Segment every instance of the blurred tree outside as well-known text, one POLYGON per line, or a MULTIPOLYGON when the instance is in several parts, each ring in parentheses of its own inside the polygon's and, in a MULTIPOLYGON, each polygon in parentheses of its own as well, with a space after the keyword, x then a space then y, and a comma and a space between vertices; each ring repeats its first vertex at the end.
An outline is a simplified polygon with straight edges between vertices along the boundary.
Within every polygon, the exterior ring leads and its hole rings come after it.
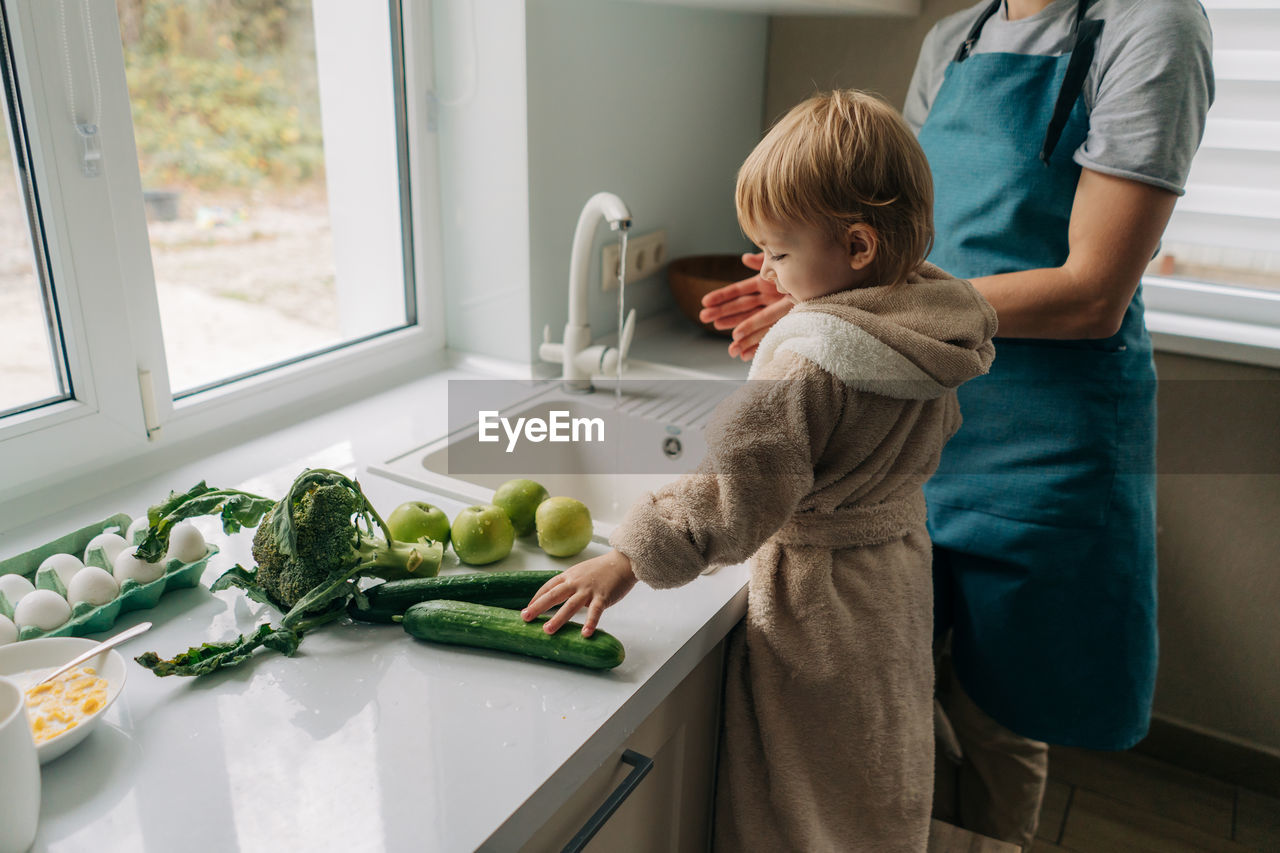
POLYGON ((312 0, 116 0, 159 304, 172 385, 177 389, 194 387, 334 344, 338 339, 338 316, 325 171, 312 0))
POLYGON ((249 189, 267 186, 281 188, 323 184, 323 152, 311 6, 309 0, 117 0, 143 188, 249 189))
MULTIPOLYGON (((175 389, 191 388, 334 344, 339 333, 325 173, 312 0, 116 0, 156 283, 171 381, 175 389), (162 215, 154 197, 167 197, 170 206, 162 215)), ((0 352, 1 409, 51 395, 45 308, 36 274, 15 169, 0 181, 0 352)), ((0 135, 0 162, 13 163, 7 127, 0 135)))

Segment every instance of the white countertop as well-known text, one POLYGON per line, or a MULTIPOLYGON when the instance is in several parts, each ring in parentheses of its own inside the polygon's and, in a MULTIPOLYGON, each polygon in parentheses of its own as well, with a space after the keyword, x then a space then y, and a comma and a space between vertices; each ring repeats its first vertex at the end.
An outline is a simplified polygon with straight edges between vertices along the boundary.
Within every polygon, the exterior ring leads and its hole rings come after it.
MULTIPOLYGON (((264 652, 237 668, 200 679, 159 678, 131 663, 126 689, 95 732, 80 746, 43 768, 42 813, 35 851, 240 850, 511 850, 531 836, 722 638, 745 611, 746 568, 723 569, 679 590, 656 592, 642 585, 605 615, 601 626, 623 640, 628 658, 616 670, 600 673, 501 654, 420 643, 395 626, 339 624, 310 633, 293 659, 264 652)), ((406 499, 427 499, 454 515, 464 505, 366 472, 367 466, 443 433, 447 379, 482 377, 474 368, 454 367, 402 387, 64 511, 3 538, 4 557, 121 510, 135 517, 174 489, 185 489, 200 480, 277 496, 304 467, 330 467, 357 474, 371 499, 384 513, 406 499)), ((168 594, 156 608, 124 614, 112 631, 149 619, 156 628, 120 648, 127 659, 151 649, 166 657, 200 642, 227 639, 274 615, 233 590, 214 594, 199 587, 168 594)), ((676 316, 642 323, 635 356, 742 377, 746 368, 724 356, 724 340, 705 335, 676 316)), ((212 518, 199 525, 222 548, 203 578, 205 585, 235 562, 250 563, 248 532, 225 538, 212 518)), ((521 541, 503 569, 571 565, 521 541)), ((594 542, 582 558, 605 550, 594 542)), ((458 566, 450 550, 444 569, 458 566)))

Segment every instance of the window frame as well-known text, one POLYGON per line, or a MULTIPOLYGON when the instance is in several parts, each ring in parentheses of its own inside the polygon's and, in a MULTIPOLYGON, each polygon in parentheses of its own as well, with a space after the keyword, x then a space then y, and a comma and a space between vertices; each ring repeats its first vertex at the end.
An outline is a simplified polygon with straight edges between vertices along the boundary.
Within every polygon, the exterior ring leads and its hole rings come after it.
MULTIPOLYGON (((61 316, 70 385, 77 397, 6 417, 0 425, 0 508, 31 492, 48 493, 123 462, 162 456, 170 465, 202 454, 230 429, 241 436, 261 434, 290 424, 319 408, 341 405, 431 370, 445 346, 439 228, 439 198, 436 139, 426 120, 426 96, 433 84, 429 7, 414 0, 389 1, 393 31, 398 33, 397 139, 402 168, 407 165, 409 199, 401 198, 406 273, 412 268, 416 309, 406 319, 411 325, 373 335, 174 400, 169 385, 115 1, 89 0, 101 86, 102 175, 86 179, 80 172, 81 142, 70 119, 64 91, 65 62, 56 1, 44 0, 0 0, 0 7, 9 21, 16 85, 23 100, 25 132, 31 142, 33 178, 40 193, 52 283, 61 316), (149 371, 155 407, 145 413, 138 371, 149 371)), ((67 20, 74 48, 76 0, 67 0, 67 20)), ((72 73, 90 74, 87 63, 72 73)))
MULTIPOLYGON (((1143 279, 1147 326, 1157 350, 1280 368, 1280 291, 1231 284, 1147 274, 1143 279)), ((1277 122, 1234 119, 1215 119, 1211 110, 1202 148, 1274 151, 1277 122), (1230 138, 1234 144, 1224 144, 1230 138)), ((1214 44, 1215 73, 1219 79, 1254 79, 1275 81, 1280 64, 1280 52, 1235 48, 1214 44), (1266 61, 1265 68, 1255 65, 1266 61)), ((1276 0, 1203 0, 1212 24, 1214 11, 1253 10, 1277 11, 1280 5, 1276 0)), ((1194 162, 1190 180, 1195 180, 1194 162)), ((1197 188, 1192 182, 1189 192, 1197 188)), ((1226 189, 1238 190, 1233 184, 1226 189)))
POLYGON ((1143 292, 1146 324, 1156 350, 1256 365, 1280 368, 1280 292, 1149 275, 1143 278, 1143 292))
MULTIPOLYGON (((62 56, 55 21, 58 6, 3 0, 3 10, 13 55, 12 65, 20 101, 31 180, 35 183, 37 207, 45 245, 33 247, 44 254, 59 312, 69 380, 76 397, 9 416, 0 437, 0 470, 4 470, 6 489, 14 476, 23 480, 35 462, 64 446, 73 460, 86 457, 86 443, 101 442, 100 449, 113 452, 129 444, 129 435, 141 422, 141 409, 128 403, 120 392, 131 384, 121 366, 147 348, 146 341, 119 340, 109 330, 129 327, 131 310, 145 309, 145 297, 130 299, 123 286, 123 272, 115 240, 89 239, 84 229, 91 221, 112 222, 116 211, 114 194, 117 168, 91 180, 80 175, 81 148, 67 110, 61 73, 50 74, 49 65, 62 56), (81 271, 93 270, 93 286, 80 286, 81 271), (11 455, 10 444, 21 444, 20 453, 11 455), (86 323, 87 315, 99 318, 95 324, 86 323)), ((119 147, 119 128, 105 127, 100 135, 105 157, 119 147)))

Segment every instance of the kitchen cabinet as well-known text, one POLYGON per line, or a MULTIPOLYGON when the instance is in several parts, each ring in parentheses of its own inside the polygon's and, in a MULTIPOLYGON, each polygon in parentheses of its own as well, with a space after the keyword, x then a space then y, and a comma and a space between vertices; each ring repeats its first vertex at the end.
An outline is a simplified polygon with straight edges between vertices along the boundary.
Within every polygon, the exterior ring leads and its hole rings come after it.
POLYGON ((721 642, 680 684, 521 849, 523 853, 549 853, 562 850, 633 770, 622 758, 627 749, 653 760, 653 766, 584 849, 589 853, 692 853, 709 849, 725 642, 721 642))

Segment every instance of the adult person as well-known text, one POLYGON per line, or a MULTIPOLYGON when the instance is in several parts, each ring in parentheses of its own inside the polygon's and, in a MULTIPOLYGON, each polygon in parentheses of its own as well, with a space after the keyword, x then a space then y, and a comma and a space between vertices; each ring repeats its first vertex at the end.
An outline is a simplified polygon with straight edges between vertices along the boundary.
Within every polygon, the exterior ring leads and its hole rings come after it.
MULTIPOLYGON (((928 260, 973 284, 998 311, 997 355, 991 373, 959 389, 964 425, 944 450, 938 473, 926 486, 934 551, 935 635, 950 637, 952 683, 943 695, 963 753, 954 818, 973 831, 1026 846, 1034 836, 1047 773, 1048 743, 1112 750, 1132 747, 1147 731, 1156 670, 1155 567, 1155 374, 1139 281, 1183 188, 1213 94, 1210 30, 1203 9, 1195 0, 985 0, 938 23, 924 39, 904 110, 930 160, 935 186, 935 244, 928 260)), ((768 281, 756 276, 706 297, 701 319, 735 331, 729 354, 749 360, 770 326, 791 307, 768 281)), ((759 255, 743 260, 759 270, 759 255)))

